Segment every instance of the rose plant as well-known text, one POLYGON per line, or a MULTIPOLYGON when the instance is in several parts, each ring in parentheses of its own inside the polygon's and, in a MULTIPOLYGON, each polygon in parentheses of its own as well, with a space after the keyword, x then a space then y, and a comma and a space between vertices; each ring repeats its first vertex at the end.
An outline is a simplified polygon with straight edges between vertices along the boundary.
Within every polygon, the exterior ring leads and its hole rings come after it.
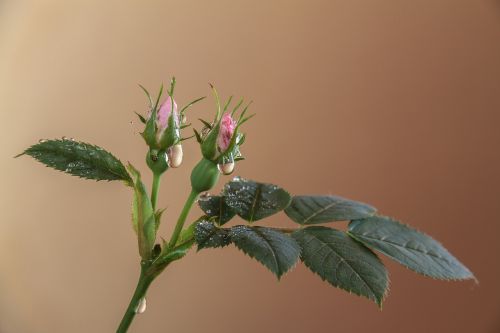
POLYGON ((246 115, 250 104, 243 106, 243 98, 232 107, 232 96, 222 105, 215 87, 211 87, 216 103, 215 116, 210 120, 201 120, 203 127, 193 135, 200 145, 201 158, 191 172, 191 191, 181 212, 169 240, 158 241, 158 228, 163 216, 163 210, 157 207, 160 179, 166 170, 180 166, 183 158, 182 142, 189 137, 182 137, 182 131, 191 125, 186 123, 185 111, 205 98, 198 98, 179 109, 174 98, 175 79, 172 79, 165 101, 160 104, 163 93, 163 85, 154 101, 148 91, 141 86, 148 98, 149 108, 145 115, 137 114, 144 126, 142 136, 147 146, 146 163, 154 175, 150 194, 142 181, 140 171, 129 163, 127 167, 109 152, 97 146, 69 139, 41 140, 17 156, 28 155, 50 167, 86 179, 114 181, 119 180, 132 189, 132 227, 137 236, 140 259, 140 277, 135 291, 117 331, 126 333, 136 314, 146 310, 146 293, 151 283, 172 263, 183 258, 193 246, 199 250, 233 245, 268 268, 279 279, 300 261, 321 278, 334 286, 369 299, 381 306, 388 289, 388 272, 375 252, 381 253, 413 271, 432 278, 446 280, 475 279, 474 275, 439 243, 430 237, 392 218, 378 214, 375 208, 367 204, 332 195, 292 195, 279 186, 236 177, 226 183, 220 194, 208 194, 222 175, 229 175, 234 171, 236 163, 243 159, 240 150, 246 139, 240 127, 254 115, 246 115), (289 219, 297 224, 297 228, 275 228, 255 225, 253 223, 283 211, 289 219), (187 216, 196 201, 201 211, 200 217, 186 226, 187 216), (344 232, 326 225, 338 221, 349 221, 348 230, 344 232), (248 223, 227 227, 227 223, 236 216, 248 223))

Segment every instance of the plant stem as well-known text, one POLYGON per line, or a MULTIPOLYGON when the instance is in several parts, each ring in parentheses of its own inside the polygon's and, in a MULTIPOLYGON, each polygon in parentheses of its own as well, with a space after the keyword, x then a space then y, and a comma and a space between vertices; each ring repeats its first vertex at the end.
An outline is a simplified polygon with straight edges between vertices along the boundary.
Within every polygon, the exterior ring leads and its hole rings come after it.
POLYGON ((153 211, 156 211, 157 202, 158 198, 158 194, 160 186, 160 184, 161 174, 157 173, 153 173, 153 179, 152 186, 151 199, 152 203, 153 211))
POLYGON ((174 248, 176 244, 183 227, 188 214, 197 197, 199 193, 193 190, 192 190, 188 198, 187 199, 182 211, 179 217, 168 246, 170 249, 174 248))
POLYGON ((141 272, 139 280, 137 286, 127 309, 125 313, 118 329, 117 328, 117 333, 126 333, 134 318, 136 314, 136 310, 138 306, 140 301, 146 294, 148 288, 154 279, 154 276, 148 275, 147 272, 148 267, 146 267, 141 263, 141 272))

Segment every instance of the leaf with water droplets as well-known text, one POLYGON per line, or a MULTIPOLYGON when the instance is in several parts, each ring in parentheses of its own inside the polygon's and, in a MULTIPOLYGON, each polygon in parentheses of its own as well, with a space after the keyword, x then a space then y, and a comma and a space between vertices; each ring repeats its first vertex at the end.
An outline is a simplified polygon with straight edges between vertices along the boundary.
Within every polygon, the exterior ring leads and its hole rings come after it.
POLYGON ((205 248, 213 248, 224 247, 230 244, 231 241, 228 229, 219 228, 209 221, 201 221, 196 224, 195 231, 195 239, 198 246, 198 250, 205 248))
POLYGON ((199 197, 198 203, 200 207, 209 218, 214 221, 219 225, 223 225, 232 219, 236 214, 236 212, 226 204, 224 196, 203 195, 199 197))
POLYGON ((373 215, 377 210, 373 207, 363 203, 350 200, 337 196, 329 195, 324 196, 294 196, 289 206, 285 209, 285 213, 295 222, 304 225, 318 224, 337 221, 349 221, 354 219, 358 219, 373 215))
POLYGON ((224 194, 226 204, 234 210, 241 217, 247 221, 251 222, 259 220, 275 214, 284 209, 289 205, 291 198, 290 194, 282 188, 272 184, 260 183, 237 177, 225 185, 224 194))
POLYGON ((292 236, 302 247, 301 258, 308 268, 332 285, 361 296, 364 296, 376 302, 380 307, 388 286, 388 273, 379 258, 370 250, 341 231, 321 226, 313 226, 295 231, 292 236))
POLYGON ((294 239, 287 235, 275 229, 263 227, 238 225, 231 228, 230 233, 231 240, 238 248, 251 257, 256 259, 270 270, 280 279, 283 274, 287 272, 295 265, 299 258, 300 254, 300 247, 294 239))
POLYGON ((46 140, 32 146, 24 151, 21 155, 28 155, 45 164, 45 165, 78 177, 97 180, 122 180, 131 185, 132 181, 123 164, 115 157, 110 153, 99 147, 86 143, 65 139, 61 140, 46 140))
POLYGON ((349 234, 353 237, 367 246, 379 251, 406 267, 420 274, 434 278, 448 280, 453 280, 474 279, 474 275, 439 243, 430 237, 401 223, 388 217, 377 216, 367 218, 353 221, 349 225, 349 234))

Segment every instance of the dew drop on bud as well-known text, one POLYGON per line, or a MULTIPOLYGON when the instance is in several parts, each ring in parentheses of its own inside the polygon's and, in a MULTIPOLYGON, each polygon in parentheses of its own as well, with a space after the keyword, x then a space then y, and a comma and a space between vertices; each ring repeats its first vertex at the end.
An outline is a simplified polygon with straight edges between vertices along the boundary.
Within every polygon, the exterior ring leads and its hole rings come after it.
POLYGON ((168 157, 168 162, 170 167, 175 168, 179 167, 181 165, 183 158, 183 154, 182 145, 180 144, 176 144, 168 149, 167 153, 168 157))
POLYGON ((227 162, 229 163, 219 164, 218 163, 218 168, 221 173, 225 175, 229 175, 233 172, 235 165, 235 163, 233 162, 227 162))
POLYGON ((136 308, 135 313, 140 314, 144 313, 146 311, 147 303, 146 298, 144 297, 140 299, 136 308))

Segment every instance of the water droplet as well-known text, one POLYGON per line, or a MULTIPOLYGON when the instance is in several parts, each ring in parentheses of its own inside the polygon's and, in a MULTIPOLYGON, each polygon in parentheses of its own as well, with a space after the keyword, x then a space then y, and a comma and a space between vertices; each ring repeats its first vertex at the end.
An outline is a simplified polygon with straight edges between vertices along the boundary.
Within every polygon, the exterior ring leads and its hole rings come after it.
POLYGON ((202 193, 199 197, 200 200, 208 200, 210 197, 210 193, 206 192, 202 193))
POLYGON ((235 163, 233 162, 228 162, 230 163, 219 164, 217 165, 219 172, 220 172, 225 175, 227 175, 231 174, 234 170, 235 163))
POLYGON ((41 139, 37 142, 42 143, 49 141, 45 139, 41 139))
POLYGON ((144 297, 139 300, 137 307, 135 311, 135 313, 140 314, 144 313, 146 311, 147 303, 146 298, 144 297))

